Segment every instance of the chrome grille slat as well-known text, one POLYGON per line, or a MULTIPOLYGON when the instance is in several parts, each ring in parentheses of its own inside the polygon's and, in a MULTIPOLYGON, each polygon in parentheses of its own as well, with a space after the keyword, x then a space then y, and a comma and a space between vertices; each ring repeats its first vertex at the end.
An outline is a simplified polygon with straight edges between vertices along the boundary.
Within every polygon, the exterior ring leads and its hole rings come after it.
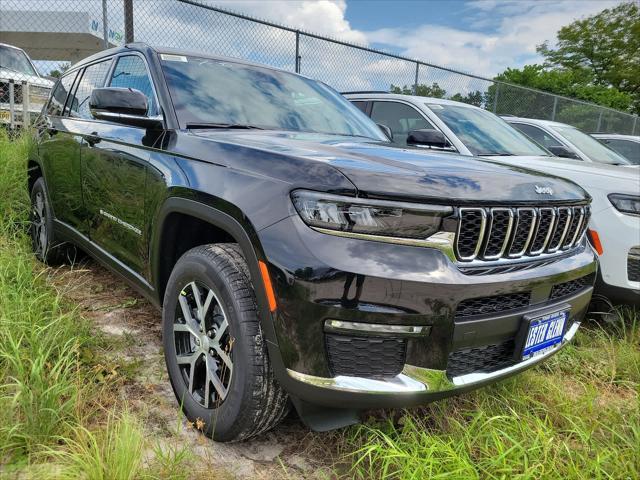
POLYGON ((561 206, 557 207, 489 207, 459 208, 458 221, 454 244, 454 252, 457 259, 462 262, 471 262, 475 265, 484 262, 493 262, 505 259, 513 260, 540 256, 545 257, 550 255, 561 254, 579 244, 586 230, 590 208, 582 206, 561 206))

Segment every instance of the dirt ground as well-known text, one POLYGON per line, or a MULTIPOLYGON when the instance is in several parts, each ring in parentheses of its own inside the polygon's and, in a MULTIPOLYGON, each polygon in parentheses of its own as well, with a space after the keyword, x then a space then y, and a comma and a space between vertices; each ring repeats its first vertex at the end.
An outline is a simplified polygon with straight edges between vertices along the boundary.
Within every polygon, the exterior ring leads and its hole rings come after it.
POLYGON ((65 266, 51 272, 53 282, 72 301, 78 305, 84 317, 91 319, 96 327, 109 337, 111 348, 103 354, 107 360, 104 370, 104 376, 116 377, 117 393, 143 422, 151 443, 170 448, 181 448, 187 443, 195 457, 192 463, 201 465, 207 478, 269 479, 286 478, 334 478, 327 453, 322 445, 330 442, 330 434, 319 434, 311 432, 300 422, 295 413, 291 413, 276 429, 248 441, 232 444, 214 442, 203 435, 187 422, 180 413, 166 373, 162 349, 160 312, 122 280, 93 261, 86 260, 72 267, 65 266))

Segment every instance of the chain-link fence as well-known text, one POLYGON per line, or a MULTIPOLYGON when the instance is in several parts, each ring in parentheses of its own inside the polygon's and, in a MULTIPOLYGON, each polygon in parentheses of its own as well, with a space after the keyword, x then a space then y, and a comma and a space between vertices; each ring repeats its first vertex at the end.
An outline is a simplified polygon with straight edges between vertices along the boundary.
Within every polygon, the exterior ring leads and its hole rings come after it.
POLYGON ((637 116, 577 100, 492 80, 307 32, 223 10, 204 0, 0 0, 0 42, 23 48, 33 60, 31 69, 29 59, 20 59, 20 51, 0 46, 0 123, 19 124, 25 113, 38 111, 51 84, 50 76, 57 76, 69 64, 95 52, 133 40, 161 46, 174 47, 245 59, 294 71, 324 81, 340 91, 390 91, 448 98, 476 105, 500 114, 554 120, 574 125, 588 132, 610 132, 640 135, 640 123, 637 116))

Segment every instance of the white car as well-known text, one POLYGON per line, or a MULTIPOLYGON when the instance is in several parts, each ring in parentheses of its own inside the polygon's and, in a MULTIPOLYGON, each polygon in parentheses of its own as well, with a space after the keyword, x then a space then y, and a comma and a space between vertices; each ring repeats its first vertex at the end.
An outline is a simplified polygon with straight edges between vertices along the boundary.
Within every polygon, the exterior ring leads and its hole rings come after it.
POLYGON ((640 165, 640 136, 613 134, 600 134, 592 134, 593 137, 611 149, 623 156, 633 164, 636 165, 640 165))
POLYGON ((47 100, 53 84, 51 80, 41 77, 32 61, 22 49, 9 45, 0 43, 0 125, 8 125, 12 127, 22 124, 24 114, 27 113, 30 121, 34 120, 41 111, 47 100))
POLYGON ((567 124, 551 121, 510 116, 503 116, 504 120, 553 153, 558 156, 591 162, 618 165, 628 165, 632 163, 627 159, 575 127, 567 124))
POLYGON ((519 167, 526 167, 570 179, 582 186, 592 197, 592 214, 589 226, 590 239, 600 258, 600 267, 597 291, 615 302, 640 305, 640 169, 634 166, 622 167, 593 162, 555 157, 493 113, 468 104, 435 98, 379 93, 359 93, 344 95, 376 122, 390 129, 394 142, 404 145, 454 152, 466 155, 480 156, 519 167))

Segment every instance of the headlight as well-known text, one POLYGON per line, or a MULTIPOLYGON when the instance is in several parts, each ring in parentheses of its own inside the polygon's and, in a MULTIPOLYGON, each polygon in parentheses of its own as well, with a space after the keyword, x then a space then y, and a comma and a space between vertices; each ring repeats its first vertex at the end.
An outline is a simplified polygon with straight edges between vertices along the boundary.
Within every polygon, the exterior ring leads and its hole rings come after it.
POLYGON ((640 214, 640 196, 629 195, 623 194, 609 194, 608 197, 610 201, 617 210, 624 213, 636 214, 640 214))
POLYGON ((376 200, 340 196, 317 192, 297 190, 291 194, 293 203, 297 211, 306 224, 319 231, 338 235, 409 244, 416 244, 440 230, 442 218, 453 211, 452 207, 376 200))

